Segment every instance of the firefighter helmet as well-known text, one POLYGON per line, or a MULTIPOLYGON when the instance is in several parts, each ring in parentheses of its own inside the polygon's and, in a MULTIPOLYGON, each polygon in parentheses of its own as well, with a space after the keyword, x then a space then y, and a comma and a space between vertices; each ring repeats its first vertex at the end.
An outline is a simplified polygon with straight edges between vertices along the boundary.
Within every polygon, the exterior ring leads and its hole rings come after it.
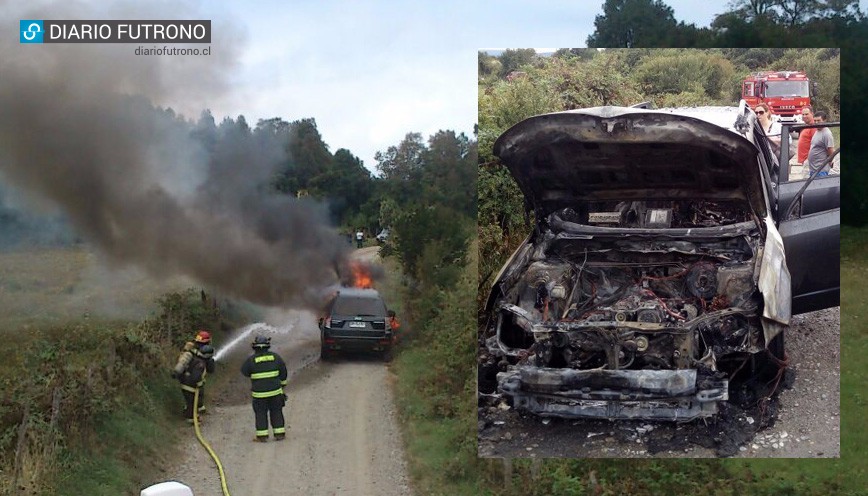
POLYGON ((209 332, 205 330, 199 330, 195 337, 195 342, 202 344, 207 344, 211 342, 211 336, 209 332))
POLYGON ((269 337, 258 335, 260 336, 256 336, 251 346, 255 349, 266 349, 270 348, 271 344, 271 338, 269 337))

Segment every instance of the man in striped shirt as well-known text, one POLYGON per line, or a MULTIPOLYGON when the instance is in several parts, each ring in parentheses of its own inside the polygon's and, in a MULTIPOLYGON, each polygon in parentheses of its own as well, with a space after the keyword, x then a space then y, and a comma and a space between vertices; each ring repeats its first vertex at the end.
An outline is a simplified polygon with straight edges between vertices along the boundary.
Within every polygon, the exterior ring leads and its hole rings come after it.
POLYGON ((255 415, 256 441, 265 443, 268 439, 269 418, 275 440, 279 441, 285 439, 286 428, 282 409, 286 401, 286 396, 282 388, 287 385, 287 369, 284 361, 279 355, 268 350, 271 346, 270 338, 263 336, 256 336, 252 344, 254 352, 243 364, 240 372, 251 379, 252 404, 255 415))

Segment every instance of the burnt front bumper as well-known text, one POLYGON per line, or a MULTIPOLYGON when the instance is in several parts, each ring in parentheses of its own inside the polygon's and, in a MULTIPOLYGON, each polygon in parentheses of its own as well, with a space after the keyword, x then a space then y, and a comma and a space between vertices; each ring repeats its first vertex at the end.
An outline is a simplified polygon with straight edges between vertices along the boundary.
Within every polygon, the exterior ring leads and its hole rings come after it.
POLYGON ((584 370, 517 366, 497 375, 498 389, 505 395, 512 397, 514 408, 539 415, 572 418, 642 419, 684 421, 716 415, 719 402, 728 400, 728 380, 707 374, 701 374, 695 369, 663 370, 584 370))

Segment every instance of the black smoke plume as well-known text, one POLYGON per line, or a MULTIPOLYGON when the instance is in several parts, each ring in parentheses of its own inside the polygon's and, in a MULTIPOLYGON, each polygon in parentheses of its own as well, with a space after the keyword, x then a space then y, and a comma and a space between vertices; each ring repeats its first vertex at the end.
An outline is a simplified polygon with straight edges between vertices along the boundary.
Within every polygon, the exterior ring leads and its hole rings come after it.
MULTIPOLYGON (((0 179, 58 207, 81 235, 115 264, 138 266, 157 276, 186 275, 224 293, 267 305, 316 304, 318 288, 333 284, 347 245, 325 224, 326 214, 321 205, 275 193, 270 185, 278 165, 288 163, 286 135, 270 127, 250 129, 242 118, 215 123, 208 112, 193 123, 168 108, 203 109, 231 92, 228 82, 241 41, 231 26, 212 24, 212 55, 208 57, 135 57, 135 45, 22 45, 4 36, 0 57, 0 179)), ((80 11, 65 16, 55 9, 14 12, 8 7, 0 8, 6 19, 174 18, 172 12, 101 15, 80 11)), ((197 18, 195 13, 175 18, 197 18)))

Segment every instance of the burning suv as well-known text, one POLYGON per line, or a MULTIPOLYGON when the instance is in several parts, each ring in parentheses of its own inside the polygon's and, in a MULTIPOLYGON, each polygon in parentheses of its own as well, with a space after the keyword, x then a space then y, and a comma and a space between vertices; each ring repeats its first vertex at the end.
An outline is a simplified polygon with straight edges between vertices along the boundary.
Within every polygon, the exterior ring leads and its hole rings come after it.
POLYGON ((320 320, 321 342, 321 358, 328 360, 337 352, 379 352, 386 361, 391 360, 392 331, 387 322, 387 310, 385 304, 377 291, 369 288, 358 288, 342 287, 327 304, 325 316, 320 320))
POLYGON ((493 148, 515 178, 535 219, 534 230, 500 271, 485 306, 480 331, 480 393, 506 396, 515 408, 544 416, 686 420, 716 415, 719 403, 760 384, 776 383, 786 363, 782 337, 798 300, 797 312, 837 305, 839 209, 792 219, 779 218, 793 198, 778 198, 777 166, 751 110, 742 107, 660 111, 630 108, 603 107, 541 115, 524 120, 500 135, 493 148), (785 259, 785 244, 804 255, 807 245, 826 250, 823 262, 805 256, 795 265, 785 259))

